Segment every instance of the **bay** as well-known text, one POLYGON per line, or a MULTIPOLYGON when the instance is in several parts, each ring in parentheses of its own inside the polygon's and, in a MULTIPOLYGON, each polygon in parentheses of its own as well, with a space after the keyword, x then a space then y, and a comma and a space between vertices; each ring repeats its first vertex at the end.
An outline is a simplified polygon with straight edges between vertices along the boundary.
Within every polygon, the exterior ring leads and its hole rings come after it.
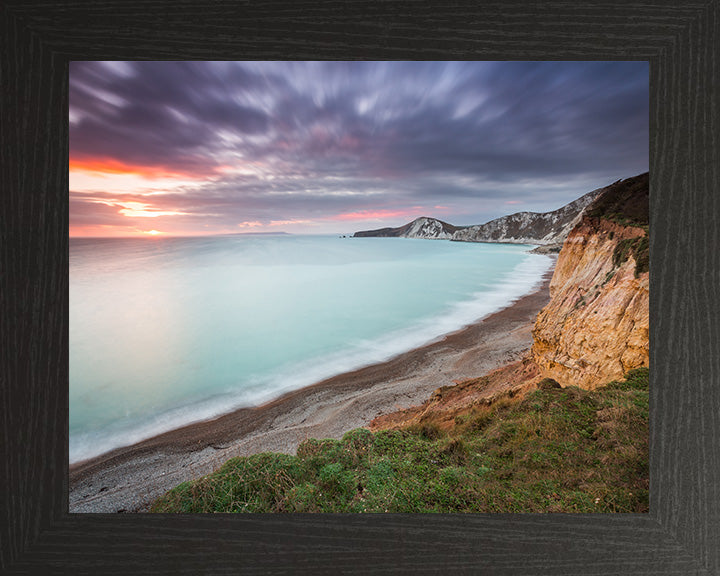
POLYGON ((196 238, 70 239, 70 462, 83 460, 188 423, 212 417, 242 406, 256 405, 330 376, 383 360, 423 344, 500 309, 536 287, 552 261, 546 256, 527 254, 531 246, 390 238, 339 238, 335 236, 234 236, 196 238))

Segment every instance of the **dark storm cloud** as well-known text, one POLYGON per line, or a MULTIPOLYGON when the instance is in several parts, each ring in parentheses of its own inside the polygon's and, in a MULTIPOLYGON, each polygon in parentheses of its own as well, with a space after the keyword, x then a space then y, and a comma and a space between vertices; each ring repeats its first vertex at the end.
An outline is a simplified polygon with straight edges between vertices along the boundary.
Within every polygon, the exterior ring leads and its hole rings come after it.
POLYGON ((70 111, 71 119, 70 142, 71 157, 78 159, 108 157, 130 165, 163 167, 169 171, 208 171, 218 162, 214 156, 224 148, 217 135, 219 130, 240 134, 257 134, 267 129, 268 119, 262 111, 235 101, 234 92, 252 88, 255 78, 234 67, 230 68, 221 76, 205 63, 161 62, 123 63, 120 69, 116 63, 76 62, 71 64, 70 111))
POLYGON ((512 201, 533 209, 552 209, 592 189, 648 169, 648 65, 642 62, 408 62, 392 63, 292 62, 287 63, 169 62, 99 63, 72 63, 70 79, 71 159, 111 158, 125 164, 162 168, 171 172, 209 174, 219 167, 251 167, 248 175, 229 174, 166 196, 153 196, 163 207, 201 214, 222 213, 236 218, 278 212, 310 215, 403 203, 441 204, 451 200, 512 201))
POLYGON ((501 63, 464 79, 445 101, 417 110, 398 119, 393 126, 397 151, 393 158, 406 170, 474 174, 496 181, 506 181, 526 177, 559 177, 589 172, 620 171, 641 168, 647 164, 647 77, 634 78, 625 70, 617 70, 621 65, 588 64, 581 66, 570 64, 528 64, 501 63), (473 92, 486 85, 489 91, 486 97, 473 106, 473 92), (472 107, 464 114, 453 114, 458 101, 472 107))

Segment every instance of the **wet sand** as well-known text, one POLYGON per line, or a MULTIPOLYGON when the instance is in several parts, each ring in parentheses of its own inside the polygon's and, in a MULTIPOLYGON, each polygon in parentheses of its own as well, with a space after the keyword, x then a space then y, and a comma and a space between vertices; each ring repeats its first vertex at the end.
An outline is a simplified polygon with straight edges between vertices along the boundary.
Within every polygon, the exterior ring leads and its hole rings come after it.
POLYGON ((71 466, 70 471, 69 512, 73 513, 90 512, 145 512, 154 499, 177 484, 210 473, 229 458, 269 451, 294 454, 299 443, 308 438, 339 438, 348 430, 364 426, 379 415, 420 404, 436 389, 459 380, 480 376, 507 363, 518 359, 530 348, 532 341, 531 331, 536 315, 549 300, 549 284, 554 266, 544 276, 541 287, 500 311, 426 345, 399 355, 387 361, 335 376, 308 387, 288 393, 259 407, 243 408, 211 420, 185 426, 71 466))

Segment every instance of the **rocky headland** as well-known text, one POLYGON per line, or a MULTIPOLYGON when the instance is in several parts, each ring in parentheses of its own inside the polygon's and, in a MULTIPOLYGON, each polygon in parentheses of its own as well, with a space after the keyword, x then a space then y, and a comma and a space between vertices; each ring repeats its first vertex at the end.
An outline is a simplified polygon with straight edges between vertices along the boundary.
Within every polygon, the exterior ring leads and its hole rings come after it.
POLYGON ((564 240, 579 221, 586 208, 608 188, 601 188, 590 192, 556 210, 544 213, 520 212, 492 220, 484 224, 468 226, 455 226, 431 217, 421 217, 400 227, 355 232, 354 237, 396 237, 426 239, 446 239, 455 241, 530 244, 553 247, 558 251, 564 240))

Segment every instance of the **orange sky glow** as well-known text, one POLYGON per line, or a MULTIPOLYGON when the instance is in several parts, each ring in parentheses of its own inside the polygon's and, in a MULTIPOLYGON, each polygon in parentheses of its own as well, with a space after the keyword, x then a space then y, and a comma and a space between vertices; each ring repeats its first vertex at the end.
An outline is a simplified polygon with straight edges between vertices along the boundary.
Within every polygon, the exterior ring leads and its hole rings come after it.
POLYGON ((181 171, 160 166, 144 165, 135 165, 124 163, 115 159, 105 157, 76 159, 70 157, 69 168, 71 174, 86 173, 103 176, 116 175, 137 175, 149 180, 172 178, 191 179, 202 178, 227 169, 229 167, 214 167, 199 174, 195 171, 181 171))

